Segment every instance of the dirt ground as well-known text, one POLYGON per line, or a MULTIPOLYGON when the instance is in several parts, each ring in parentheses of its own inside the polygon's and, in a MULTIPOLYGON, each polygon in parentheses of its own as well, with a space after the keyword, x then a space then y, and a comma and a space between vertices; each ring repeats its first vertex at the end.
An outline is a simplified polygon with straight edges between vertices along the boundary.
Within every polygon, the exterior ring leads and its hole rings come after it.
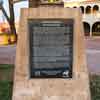
MULTIPOLYGON (((88 69, 89 67, 89 72, 93 73, 100 74, 100 38, 88 38, 85 40, 86 48, 87 61, 88 69)), ((16 45, 10 45, 8 46, 0 46, 0 64, 14 64, 15 62, 16 47, 16 45)))

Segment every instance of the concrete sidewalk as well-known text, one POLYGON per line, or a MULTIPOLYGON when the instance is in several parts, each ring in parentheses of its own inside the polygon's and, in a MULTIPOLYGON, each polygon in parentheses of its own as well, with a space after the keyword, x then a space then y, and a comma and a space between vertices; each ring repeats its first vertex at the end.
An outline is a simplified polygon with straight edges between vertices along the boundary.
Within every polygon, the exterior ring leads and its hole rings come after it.
POLYGON ((7 46, 0 46, 0 64, 14 64, 15 62, 15 57, 16 49, 16 45, 11 45, 7 46))
MULTIPOLYGON (((93 73, 100 74, 100 38, 89 38, 85 40, 86 44, 86 48, 87 60, 89 71, 89 72, 93 73)), ((15 62, 15 57, 16 49, 16 45, 10 45, 8 46, 1 46, 0 49, 0 64, 14 64, 15 62)))
POLYGON ((87 39, 86 40, 86 48, 87 60, 88 64, 89 72, 93 73, 100 74, 100 38, 89 38, 87 39))

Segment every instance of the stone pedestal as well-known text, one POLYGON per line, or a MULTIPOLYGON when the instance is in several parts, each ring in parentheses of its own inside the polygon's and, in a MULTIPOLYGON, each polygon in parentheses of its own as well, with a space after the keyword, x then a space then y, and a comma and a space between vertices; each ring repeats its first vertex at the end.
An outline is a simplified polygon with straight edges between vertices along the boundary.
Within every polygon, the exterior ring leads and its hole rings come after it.
POLYGON ((19 30, 17 47, 16 56, 16 65, 15 69, 14 80, 13 95, 12 100, 90 100, 89 81, 87 67, 86 58, 84 41, 84 37, 82 21, 82 17, 79 9, 61 8, 59 10, 59 7, 39 7, 37 8, 22 9, 21 11, 20 22, 20 26, 19 30), (62 19, 66 20, 69 19, 73 19, 74 21, 73 40, 73 59, 72 74, 72 78, 44 78, 46 79, 38 78, 30 78, 30 68, 29 53, 30 55, 29 40, 30 40, 29 35, 30 34, 28 26, 28 20, 31 19, 62 19))

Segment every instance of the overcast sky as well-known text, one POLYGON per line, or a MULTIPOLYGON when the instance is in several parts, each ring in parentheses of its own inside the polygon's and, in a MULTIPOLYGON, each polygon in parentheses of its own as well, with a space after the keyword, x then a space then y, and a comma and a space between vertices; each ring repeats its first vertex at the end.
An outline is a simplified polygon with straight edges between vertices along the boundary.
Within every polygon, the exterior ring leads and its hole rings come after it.
MULTIPOLYGON (((28 3, 29 2, 25 1, 23 2, 22 2, 14 4, 14 8, 16 21, 20 20, 19 19, 20 13, 20 8, 24 8, 23 7, 27 8, 28 7, 28 3)), ((8 0, 3 0, 4 2, 4 7, 8 14, 10 13, 8 13, 9 11, 8 0)), ((4 17, 1 11, 0 12, 0 22, 2 22, 4 18, 4 17)))

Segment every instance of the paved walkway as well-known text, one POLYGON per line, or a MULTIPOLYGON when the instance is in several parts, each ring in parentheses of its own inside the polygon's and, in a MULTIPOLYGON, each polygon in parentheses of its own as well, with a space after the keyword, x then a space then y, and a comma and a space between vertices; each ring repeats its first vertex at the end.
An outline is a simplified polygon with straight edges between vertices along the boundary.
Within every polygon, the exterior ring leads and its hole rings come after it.
POLYGON ((90 39, 87 39, 86 42, 86 49, 87 59, 89 71, 92 73, 95 73, 100 74, 100 38, 94 38, 90 39))
POLYGON ((15 59, 16 47, 15 45, 12 45, 8 46, 0 46, 0 64, 14 64, 15 63, 15 59))
MULTIPOLYGON (((89 71, 92 73, 99 73, 100 75, 100 38, 96 39, 98 38, 94 39, 93 38, 91 39, 86 39, 86 49, 87 59, 89 71)), ((1 46, 0 49, 0 64, 14 64, 15 62, 15 57, 16 49, 16 45, 12 45, 10 46, 1 46)))

